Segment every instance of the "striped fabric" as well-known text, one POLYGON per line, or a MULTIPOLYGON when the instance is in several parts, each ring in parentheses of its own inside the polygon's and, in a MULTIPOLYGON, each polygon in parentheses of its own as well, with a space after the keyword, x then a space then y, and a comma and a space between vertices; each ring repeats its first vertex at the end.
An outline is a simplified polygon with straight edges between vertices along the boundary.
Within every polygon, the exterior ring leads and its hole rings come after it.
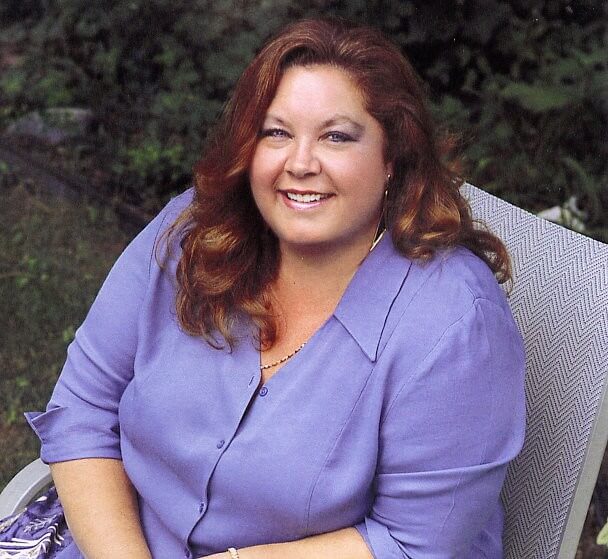
POLYGON ((526 394, 527 402, 527 436, 523 451, 510 468, 502 498, 506 506, 505 557, 509 559, 543 559, 573 557, 576 547, 608 434, 598 415, 607 406, 605 397, 608 373, 608 246, 532 215, 470 185, 464 185, 463 190, 471 204, 474 217, 482 220, 506 243, 512 257, 514 269, 514 284, 510 297, 512 309, 525 341, 527 360, 526 394), (573 502, 583 503, 573 515, 573 502))

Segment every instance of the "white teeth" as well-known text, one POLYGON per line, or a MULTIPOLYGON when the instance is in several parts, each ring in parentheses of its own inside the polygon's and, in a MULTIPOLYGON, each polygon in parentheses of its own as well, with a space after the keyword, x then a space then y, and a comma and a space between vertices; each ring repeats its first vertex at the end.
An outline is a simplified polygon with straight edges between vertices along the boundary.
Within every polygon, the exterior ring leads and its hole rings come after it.
POLYGON ((285 193, 289 199, 297 202, 304 203, 317 202, 324 198, 328 197, 328 195, 320 194, 298 194, 290 192, 285 193))

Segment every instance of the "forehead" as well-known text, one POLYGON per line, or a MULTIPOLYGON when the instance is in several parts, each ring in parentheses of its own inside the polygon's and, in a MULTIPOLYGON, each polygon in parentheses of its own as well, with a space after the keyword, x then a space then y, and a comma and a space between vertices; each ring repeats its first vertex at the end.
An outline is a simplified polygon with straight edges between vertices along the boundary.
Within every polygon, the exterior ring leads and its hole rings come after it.
POLYGON ((364 96, 357 84, 347 72, 340 68, 328 65, 315 65, 311 66, 296 66, 290 67, 284 72, 269 108, 268 113, 280 110, 311 115, 332 112, 357 114, 361 117, 364 113, 369 116, 365 107, 364 96))

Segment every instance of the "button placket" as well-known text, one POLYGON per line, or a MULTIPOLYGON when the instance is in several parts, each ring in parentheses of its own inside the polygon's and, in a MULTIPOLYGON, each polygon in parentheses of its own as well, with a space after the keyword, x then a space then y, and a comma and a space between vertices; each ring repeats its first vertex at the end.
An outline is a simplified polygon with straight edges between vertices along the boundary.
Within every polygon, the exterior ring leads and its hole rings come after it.
MULTIPOLYGON (((228 438, 216 439, 215 445, 217 450, 213 462, 217 465, 222 459, 223 453, 228 451, 234 437, 245 416, 247 410, 255 396, 260 394, 259 382, 262 376, 250 373, 241 380, 240 387, 235 385, 235 398, 234 403, 239 405, 238 415, 234 416, 235 422, 231 429, 229 425, 223 425, 229 429, 223 433, 228 438)), ((188 543, 189 539, 206 516, 209 503, 209 498, 204 489, 199 496, 200 500, 194 503, 194 516, 192 526, 189 533, 188 543)), ((184 556, 188 559, 194 559, 194 557, 198 557, 196 544, 193 552, 186 545, 184 549, 184 556)), ((207 487, 214 470, 216 466, 212 467, 205 483, 207 487)), ((268 391, 267 387, 262 387, 262 394, 266 395, 268 391)), ((207 443, 213 445, 213 439, 207 443)))

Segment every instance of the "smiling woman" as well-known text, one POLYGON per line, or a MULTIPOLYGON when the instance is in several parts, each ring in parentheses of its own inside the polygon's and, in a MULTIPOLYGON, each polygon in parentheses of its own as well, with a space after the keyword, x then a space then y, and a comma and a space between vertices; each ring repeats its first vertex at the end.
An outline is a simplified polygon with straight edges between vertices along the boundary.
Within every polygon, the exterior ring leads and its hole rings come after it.
POLYGON ((449 161, 450 140, 435 133, 416 74, 398 49, 374 29, 315 19, 289 26, 269 41, 246 69, 195 172, 195 187, 172 201, 123 253, 111 272, 69 350, 67 362, 45 413, 29 413, 29 421, 42 440, 42 458, 50 464, 74 540, 57 558, 136 558, 213 557, 250 559, 497 558, 502 557, 502 507, 499 496, 507 465, 521 448, 524 430, 523 347, 499 281, 510 279, 508 257, 500 240, 473 224, 467 204, 460 194, 456 163, 449 161))

